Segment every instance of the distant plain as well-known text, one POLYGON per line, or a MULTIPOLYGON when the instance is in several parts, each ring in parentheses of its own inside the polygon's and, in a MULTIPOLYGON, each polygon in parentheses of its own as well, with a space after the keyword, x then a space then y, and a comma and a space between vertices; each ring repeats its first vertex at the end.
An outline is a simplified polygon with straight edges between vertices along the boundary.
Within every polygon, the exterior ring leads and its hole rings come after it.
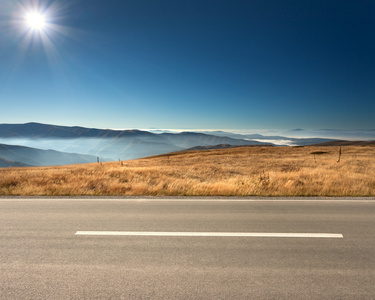
POLYGON ((273 147, 259 146, 255 147, 177 152, 134 160, 46 167, 6 168, 0 169, 0 195, 69 196, 89 195, 96 196, 120 195, 125 196, 285 196, 375 196, 375 146, 342 146, 340 155, 340 148, 335 146, 273 147))

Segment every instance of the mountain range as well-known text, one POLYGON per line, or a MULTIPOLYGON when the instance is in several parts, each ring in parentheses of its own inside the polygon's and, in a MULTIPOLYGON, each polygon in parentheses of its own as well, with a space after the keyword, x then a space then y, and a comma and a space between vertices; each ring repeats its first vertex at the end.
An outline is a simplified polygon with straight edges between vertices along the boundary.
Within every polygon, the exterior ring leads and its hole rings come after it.
POLYGON ((278 145, 282 145, 299 146, 308 145, 327 142, 333 141, 335 139, 319 138, 295 138, 280 136, 266 136, 258 134, 237 134, 229 132, 221 131, 211 131, 213 132, 205 131, 201 132, 203 133, 210 134, 218 136, 225 136, 238 139, 247 139, 255 141, 274 143, 278 143, 278 145))
POLYGON ((332 139, 311 138, 307 139, 298 139, 279 136, 243 135, 223 131, 207 132, 155 133, 139 130, 118 130, 60 126, 36 123, 28 123, 24 124, 0 124, 0 158, 22 164, 37 166, 93 162, 99 157, 101 161, 116 160, 126 160, 178 151, 199 146, 203 147, 219 145, 233 145, 237 146, 254 145, 273 145, 273 140, 286 141, 295 145, 305 145, 332 141, 332 139))
MULTIPOLYGON (((49 164, 70 164, 73 160, 77 163, 83 163, 89 161, 96 161, 98 156, 101 161, 116 160, 126 160, 177 151, 196 146, 206 146, 220 144, 243 145, 262 145, 269 144, 254 141, 192 132, 155 134, 150 132, 138 130, 120 130, 98 129, 79 127, 72 127, 51 125, 36 123, 27 123, 25 124, 0 124, 0 142, 4 145, 3 150, 0 154, 0 157, 30 165, 35 165, 37 166, 49 164), (49 158, 45 161, 40 161, 42 155, 37 154, 36 150, 53 150, 62 153, 66 153, 66 159, 61 158, 59 159, 55 158, 53 163, 49 158), (6 149, 5 145, 14 145, 28 147, 27 149, 18 149, 17 153, 23 154, 16 156, 11 153, 15 151, 11 146, 6 149), (77 153, 85 155, 78 159, 77 153), (29 156, 24 153, 30 152, 29 156)), ((51 153, 43 152, 46 157, 51 157, 51 153)))
POLYGON ((97 158, 95 156, 72 153, 66 153, 53 150, 42 150, 28 147, 20 146, 8 145, 0 144, 0 166, 5 167, 14 166, 18 167, 31 166, 38 166, 61 165, 96 162, 97 158))

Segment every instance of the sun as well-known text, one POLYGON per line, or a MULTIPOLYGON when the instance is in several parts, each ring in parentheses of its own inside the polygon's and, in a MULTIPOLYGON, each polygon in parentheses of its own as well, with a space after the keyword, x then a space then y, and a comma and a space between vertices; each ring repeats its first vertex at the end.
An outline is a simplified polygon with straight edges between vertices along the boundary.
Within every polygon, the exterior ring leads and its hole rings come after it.
POLYGON ((46 20, 44 15, 38 12, 28 12, 25 17, 25 20, 27 25, 31 30, 36 31, 43 31, 44 28, 45 30, 46 24, 46 20))

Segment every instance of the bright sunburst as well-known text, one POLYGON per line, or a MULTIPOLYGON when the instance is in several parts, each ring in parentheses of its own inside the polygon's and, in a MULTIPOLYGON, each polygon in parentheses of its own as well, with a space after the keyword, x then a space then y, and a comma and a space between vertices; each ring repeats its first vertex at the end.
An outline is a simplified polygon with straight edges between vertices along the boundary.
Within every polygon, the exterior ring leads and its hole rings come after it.
POLYGON ((42 14, 38 12, 28 12, 26 15, 25 20, 27 24, 28 27, 32 30, 37 31, 41 31, 46 27, 46 23, 45 16, 42 14))
MULTIPOLYGON (((46 58, 50 68, 54 80, 61 86, 70 81, 65 75, 65 65, 64 58, 59 50, 59 46, 63 44, 66 45, 74 41, 82 42, 85 35, 84 31, 78 32, 72 27, 67 25, 74 6, 77 1, 75 0, 0 0, 0 42, 2 42, 2 37, 9 37, 18 43, 17 51, 14 52, 14 70, 8 73, 12 74, 16 72, 16 67, 22 64, 24 60, 30 57, 26 53, 31 53, 33 57, 37 55, 42 59, 46 58), (7 5, 3 4, 5 1, 7 5)), ((4 45, 0 43, 0 53, 4 45)))

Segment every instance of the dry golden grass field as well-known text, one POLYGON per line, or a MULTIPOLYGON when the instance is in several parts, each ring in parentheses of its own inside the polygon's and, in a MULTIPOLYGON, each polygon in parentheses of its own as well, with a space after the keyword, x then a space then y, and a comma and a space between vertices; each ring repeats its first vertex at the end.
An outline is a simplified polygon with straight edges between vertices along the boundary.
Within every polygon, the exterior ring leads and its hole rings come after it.
POLYGON ((51 167, 7 168, 0 169, 0 195, 102 195, 197 196, 375 196, 375 147, 367 146, 342 146, 342 155, 339 163, 339 147, 306 147, 244 147, 231 149, 182 152, 129 161, 51 167))

